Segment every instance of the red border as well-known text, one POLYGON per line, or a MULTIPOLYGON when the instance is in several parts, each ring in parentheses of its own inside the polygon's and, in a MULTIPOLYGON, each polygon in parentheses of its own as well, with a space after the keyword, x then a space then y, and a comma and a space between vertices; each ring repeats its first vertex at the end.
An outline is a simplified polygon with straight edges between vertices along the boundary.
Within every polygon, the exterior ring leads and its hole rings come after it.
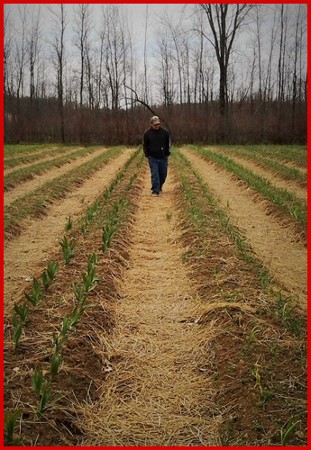
MULTIPOLYGON (((11 0, 2 2, 1 13, 1 51, 0 56, 3 68, 3 58, 4 40, 3 36, 4 8, 4 4, 16 4, 25 3, 33 4, 37 3, 42 4, 55 4, 62 3, 66 4, 81 3, 81 2, 66 1, 60 2, 37 1, 25 2, 11 0)), ((311 23, 311 11, 310 6, 307 1, 268 1, 264 0, 260 2, 249 1, 250 4, 261 4, 265 3, 274 4, 306 4, 308 13, 308 23, 311 23)), ((4 142, 3 118, 4 106, 4 98, 3 94, 4 90, 3 69, 0 79, 2 96, 1 97, 1 104, 2 118, 0 127, 1 131, 2 143, 4 142)), ((90 2, 86 1, 85 3, 102 4, 102 3, 129 4, 146 4, 142 1, 130 2, 119 0, 110 2, 94 1, 90 2)), ((309 88, 307 92, 308 118, 308 132, 307 147, 309 151, 310 142, 309 138, 310 134, 311 126, 309 110, 310 100, 309 88)), ((4 240, 3 227, 3 198, 2 196, 1 211, 1 226, 2 240, 1 253, 2 261, 4 262, 4 253, 3 244, 4 240)), ((1 364, 2 381, 0 387, 1 398, 3 399, 4 391, 4 381, 3 377, 4 367, 4 357, 1 357, 1 364)), ((165 2, 149 1, 148 4, 161 4, 166 5, 167 3, 176 4, 185 4, 185 2, 179 2, 173 1, 165 2)), ((310 414, 308 414, 308 445, 311 441, 310 420, 310 414)), ((311 33, 308 26, 308 63, 309 61, 309 56, 311 40, 311 33)), ((310 338, 310 319, 308 313, 308 348, 310 348, 311 341, 310 338)), ((308 372, 308 413, 311 397, 309 383, 309 369, 308 372)), ((4 428, 2 425, 1 430, 0 441, 4 448, 4 428)), ((2 300, 1 305, 1 317, 2 333, 3 333, 3 319, 4 309, 2 300)), ((239 3, 243 4, 247 2, 226 0, 218 3, 239 3)), ((1 269, 2 281, 4 278, 4 263, 1 264, 1 269)), ((4 421, 3 407, 1 407, 0 413, 3 425, 4 421)), ((310 268, 311 257, 308 250, 308 269, 310 268)), ((308 291, 310 290, 311 282, 308 270, 308 291)), ((231 449, 231 447, 207 447, 210 449, 219 449, 217 448, 231 449)), ((280 446, 265 446, 261 448, 284 448, 280 446)), ((310 158, 308 158, 308 172, 310 172, 311 166, 310 158)), ((311 182, 308 176, 308 193, 310 192, 311 182)), ((310 227, 308 227, 308 244, 311 236, 310 227)), ((49 447, 43 446, 38 446, 35 448, 44 450, 49 447)), ((186 4, 195 4, 200 2, 190 0, 186 4)), ((3 193, 3 177, 1 177, 1 187, 3 193)), ((85 449, 92 449, 95 447, 78 447, 85 449)), ((287 449, 295 449, 298 447, 288 446, 287 449)), ((252 446, 244 446, 245 449, 252 449, 252 446)), ((138 447, 124 447, 128 449, 135 449, 138 447)), ((309 367, 309 358, 310 354, 308 350, 308 369, 309 367)), ((3 156, 1 162, 3 175, 3 156)), ((299 446, 301 449, 309 447, 308 446, 299 446)), ((310 206, 309 197, 308 195, 308 207, 310 206)), ((114 448, 112 447, 96 447, 99 448, 114 448)), ((142 447, 146 449, 157 447, 142 447)), ((4 157, 3 147, 4 143, 2 147, 2 154, 4 157)), ((205 447, 191 447, 196 449, 205 447)), ((21 447, 9 447, 19 449, 21 447)), ((68 447, 56 447, 59 449, 68 447)), ((1 334, 2 340, 3 344, 3 334, 1 334)), ((178 447, 181 448, 189 448, 187 447, 178 447)))

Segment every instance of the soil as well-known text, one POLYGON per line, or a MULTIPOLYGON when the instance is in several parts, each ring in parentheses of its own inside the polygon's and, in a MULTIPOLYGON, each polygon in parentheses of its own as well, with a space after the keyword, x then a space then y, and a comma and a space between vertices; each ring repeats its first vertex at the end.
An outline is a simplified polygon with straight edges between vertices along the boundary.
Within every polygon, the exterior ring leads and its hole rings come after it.
POLYGON ((241 230, 257 256, 265 265, 276 280, 287 288, 297 299, 300 306, 304 309, 306 308, 307 282, 307 254, 305 244, 299 241, 295 233, 288 226, 284 226, 269 213, 267 201, 259 200, 250 189, 238 184, 234 177, 214 164, 209 163, 193 153, 185 149, 185 154, 198 172, 203 178, 219 201, 221 206, 231 218, 233 224, 241 230))

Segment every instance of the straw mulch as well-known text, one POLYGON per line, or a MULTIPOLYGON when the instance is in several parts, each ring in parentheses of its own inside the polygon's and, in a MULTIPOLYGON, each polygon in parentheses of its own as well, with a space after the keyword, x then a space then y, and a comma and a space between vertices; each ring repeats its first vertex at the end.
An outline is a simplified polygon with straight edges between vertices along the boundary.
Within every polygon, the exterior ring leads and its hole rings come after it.
POLYGON ((103 347, 108 354, 108 380, 103 383, 98 402, 80 406, 78 427, 83 430, 84 436, 81 446, 174 446, 221 445, 218 432, 221 416, 214 403, 215 393, 207 373, 209 342, 215 335, 215 320, 201 327, 198 319, 204 314, 203 305, 197 297, 189 276, 189 268, 182 261, 183 250, 178 243, 178 232, 177 215, 173 208, 174 183, 169 176, 163 193, 156 199, 150 195, 150 181, 148 173, 145 180, 145 186, 140 202, 133 231, 133 243, 130 250, 130 261, 120 284, 120 300, 116 309, 116 327, 112 337, 100 337, 103 347))

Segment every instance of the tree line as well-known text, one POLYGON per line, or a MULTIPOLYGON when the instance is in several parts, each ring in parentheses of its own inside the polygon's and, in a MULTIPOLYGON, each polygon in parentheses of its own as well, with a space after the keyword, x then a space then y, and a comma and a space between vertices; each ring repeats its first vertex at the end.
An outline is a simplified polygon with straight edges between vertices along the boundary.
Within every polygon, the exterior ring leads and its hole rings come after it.
POLYGON ((105 4, 95 11, 92 4, 56 5, 48 7, 48 27, 39 5, 25 5, 18 6, 18 13, 13 15, 8 4, 5 8, 4 25, 4 64, 5 142, 53 142, 115 145, 120 144, 138 145, 152 113, 159 115, 163 123, 171 131, 174 143, 202 142, 207 143, 306 143, 306 92, 307 88, 306 59, 306 5, 277 5, 216 4, 180 5, 178 20, 166 12, 155 18, 150 11, 151 5, 145 5, 145 13, 142 25, 144 47, 138 50, 125 6, 105 4))

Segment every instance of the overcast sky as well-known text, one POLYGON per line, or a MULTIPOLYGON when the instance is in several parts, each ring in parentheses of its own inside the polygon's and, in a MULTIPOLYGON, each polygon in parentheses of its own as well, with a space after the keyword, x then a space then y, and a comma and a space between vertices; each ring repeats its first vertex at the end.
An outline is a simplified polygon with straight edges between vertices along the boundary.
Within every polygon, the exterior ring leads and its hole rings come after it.
MULTIPOLYGON (((194 9, 199 4, 167 4, 114 4, 122 7, 123 11, 127 11, 127 18, 134 48, 134 53, 137 58, 137 68, 142 70, 144 62, 144 52, 146 17, 148 12, 147 43, 147 64, 150 75, 156 77, 157 65, 153 66, 153 62, 158 63, 157 54, 158 48, 155 41, 160 29, 161 18, 165 17, 169 22, 178 23, 182 17, 183 25, 189 24, 189 30, 194 27, 194 9)), ((254 29, 254 15, 237 35, 231 57, 231 62, 233 69, 239 78, 239 82, 245 83, 249 76, 249 72, 253 59, 255 34, 254 29)), ((20 37, 21 26, 18 8, 23 5, 30 9, 27 18, 31 23, 31 18, 35 16, 35 12, 40 10, 40 18, 43 43, 47 44, 52 32, 51 15, 50 8, 56 9, 59 16, 60 4, 36 4, 23 3, 19 4, 5 4, 6 15, 9 11, 12 20, 10 28, 12 37, 20 37)), ((64 4, 68 25, 65 32, 66 47, 66 57, 72 67, 79 58, 79 51, 74 42, 75 16, 74 12, 81 3, 64 4)), ((271 32, 274 16, 275 4, 263 5, 262 28, 262 43, 261 48, 263 59, 267 60, 271 46, 271 32)), ((92 8, 91 16, 92 20, 92 44, 98 42, 103 5, 109 5, 109 3, 91 4, 92 8)), ((298 5, 293 4, 288 6, 290 26, 293 33, 298 5), (290 14, 292 8, 294 14, 290 14)), ((45 57, 49 63, 49 45, 44 45, 45 57)), ((208 62, 213 69, 213 63, 217 69, 217 65, 214 58, 210 57, 208 62)), ((206 40, 206 45, 214 56, 214 51, 210 43, 206 40)), ((275 71, 277 68, 277 59, 271 62, 275 71)), ((274 51, 277 56, 277 40, 274 51)), ((306 15, 304 16, 302 8, 302 18, 306 21, 306 15)))
MULTIPOLYGON (((164 14, 174 19, 178 20, 181 12, 185 7, 189 7, 189 14, 191 6, 184 4, 164 4, 120 4, 124 9, 128 11, 128 16, 129 24, 132 29, 135 43, 139 48, 143 47, 146 21, 146 13, 148 13, 148 40, 152 39, 156 26, 157 20, 164 14)), ((43 23, 49 23, 49 8, 59 7, 51 2, 50 4, 37 4, 29 5, 36 10, 40 8, 43 23)), ((75 6, 80 3, 74 4, 65 4, 66 15, 68 16, 69 28, 71 28, 73 23, 73 13, 75 6)), ((18 7, 27 3, 22 3, 18 4, 5 4, 5 10, 11 12, 13 17, 18 18, 18 7)), ((99 21, 101 17, 101 10, 103 4, 109 4, 109 3, 99 4, 92 4, 92 8, 94 11, 93 17, 99 21)), ((96 27, 97 23, 93 25, 96 27)))
MULTIPOLYGON (((168 17, 174 22, 179 20, 182 11, 186 9, 188 15, 193 11, 193 5, 185 4, 164 4, 119 4, 127 13, 127 17, 134 44, 135 53, 142 66, 144 53, 145 39, 146 15, 148 13, 148 21, 146 41, 147 45, 147 54, 148 61, 150 64, 155 56, 155 41, 157 24, 162 16, 168 17)), ((18 10, 19 6, 27 4, 35 12, 40 9, 40 16, 41 28, 46 38, 51 28, 51 15, 50 8, 56 8, 59 12, 59 4, 48 3, 46 4, 33 4, 21 3, 19 4, 6 4, 5 7, 6 12, 10 11, 10 15, 17 24, 19 20, 19 15, 18 10)), ((78 56, 78 49, 73 45, 74 35, 74 15, 75 7, 83 2, 80 3, 64 4, 68 25, 66 29, 66 52, 68 57, 72 59, 78 56)), ((91 17, 94 21, 93 33, 100 30, 99 24, 102 17, 102 9, 104 5, 109 3, 94 4, 87 2, 91 4, 93 12, 91 17)), ((18 24, 16 27, 17 31, 21 28, 18 24)))

